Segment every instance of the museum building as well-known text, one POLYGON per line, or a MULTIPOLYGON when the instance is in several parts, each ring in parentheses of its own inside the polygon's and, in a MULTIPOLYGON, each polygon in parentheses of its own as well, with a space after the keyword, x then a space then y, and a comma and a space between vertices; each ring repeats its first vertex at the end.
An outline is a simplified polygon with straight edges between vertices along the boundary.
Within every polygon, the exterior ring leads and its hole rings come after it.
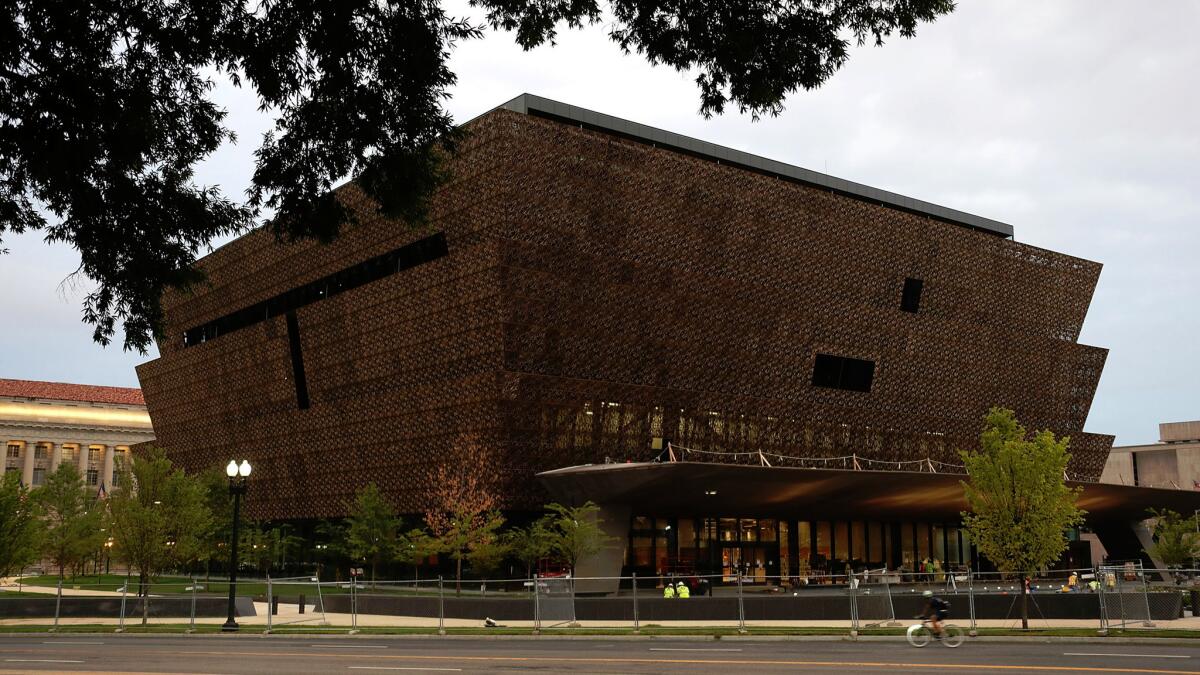
POLYGON ((137 369, 159 444, 191 471, 246 457, 256 466, 247 507, 256 518, 304 520, 342 515, 356 490, 374 480, 404 514, 423 512, 441 463, 469 464, 490 481, 508 512, 531 512, 551 499, 598 502, 620 545, 589 564, 592 572, 692 569, 772 576, 845 564, 899 567, 927 557, 966 565, 973 549, 957 526, 962 505, 958 450, 976 447, 984 413, 994 404, 1012 408, 1025 426, 1071 437, 1069 479, 1083 485, 1096 522, 1127 526, 1151 497, 1127 486, 1096 486, 1114 438, 1082 430, 1108 352, 1077 341, 1101 268, 1100 264, 1020 243, 1006 224, 526 93, 467 123, 458 152, 446 163, 452 177, 433 195, 428 223, 417 227, 381 217, 351 182, 337 193, 359 216, 334 243, 277 243, 268 229, 255 230, 197 261, 208 282, 163 298, 167 326, 158 357, 137 369))

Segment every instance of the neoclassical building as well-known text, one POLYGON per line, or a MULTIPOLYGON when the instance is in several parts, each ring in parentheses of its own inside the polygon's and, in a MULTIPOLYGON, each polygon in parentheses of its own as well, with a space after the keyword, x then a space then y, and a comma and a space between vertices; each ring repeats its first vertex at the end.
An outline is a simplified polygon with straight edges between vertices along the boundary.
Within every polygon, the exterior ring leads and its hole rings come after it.
POLYGON ((89 487, 98 491, 111 491, 122 463, 129 460, 131 446, 154 439, 154 434, 140 389, 7 379, 0 379, 0 440, 5 440, 5 457, 0 466, 0 477, 9 472, 18 472, 25 486, 38 486, 64 462, 75 464, 89 487))

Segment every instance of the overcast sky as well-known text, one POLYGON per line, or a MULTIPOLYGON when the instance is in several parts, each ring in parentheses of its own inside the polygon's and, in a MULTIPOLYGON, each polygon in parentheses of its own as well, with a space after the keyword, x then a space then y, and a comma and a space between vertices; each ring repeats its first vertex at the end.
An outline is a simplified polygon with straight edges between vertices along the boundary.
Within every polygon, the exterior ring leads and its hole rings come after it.
MULTIPOLYGON (((934 24, 920 28, 916 38, 855 50, 848 65, 820 90, 792 95, 782 116, 757 122, 734 113, 706 121, 697 114, 698 94, 690 75, 648 66, 639 56, 622 56, 601 26, 561 33, 558 45, 524 53, 503 33, 459 46, 451 62, 460 79, 448 104, 457 120, 466 120, 526 91, 1011 223, 1020 241, 1100 262, 1105 265, 1080 342, 1111 349, 1086 429, 1116 435, 1118 445, 1155 441, 1158 422, 1200 419, 1200 362, 1197 358, 1200 222, 1200 46, 1193 32, 1200 23, 1200 3, 1189 0, 1125 3, 1081 0, 1015 4, 974 0, 934 24)), ((79 262, 75 251, 28 236, 4 238, 11 254, 0 258, 0 377, 138 386, 134 366, 150 357, 93 345, 89 328, 80 322, 80 303, 90 284, 68 278, 79 262)), ((199 179, 240 195, 248 183, 251 153, 266 125, 250 93, 225 86, 216 91, 243 143, 219 151, 199 172, 199 179)), ((453 12, 469 15, 465 3, 455 2, 453 12)))

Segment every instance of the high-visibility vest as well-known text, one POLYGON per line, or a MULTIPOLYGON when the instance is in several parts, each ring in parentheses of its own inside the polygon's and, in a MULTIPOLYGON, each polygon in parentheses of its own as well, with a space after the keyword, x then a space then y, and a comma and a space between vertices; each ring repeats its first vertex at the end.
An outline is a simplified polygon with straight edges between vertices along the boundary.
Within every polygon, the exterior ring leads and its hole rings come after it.
POLYGON ((664 587, 663 596, 665 598, 675 598, 675 591, 672 585, 669 584, 664 587))
POLYGON ((679 598, 690 598, 690 588, 686 585, 680 585, 677 590, 677 594, 679 598))

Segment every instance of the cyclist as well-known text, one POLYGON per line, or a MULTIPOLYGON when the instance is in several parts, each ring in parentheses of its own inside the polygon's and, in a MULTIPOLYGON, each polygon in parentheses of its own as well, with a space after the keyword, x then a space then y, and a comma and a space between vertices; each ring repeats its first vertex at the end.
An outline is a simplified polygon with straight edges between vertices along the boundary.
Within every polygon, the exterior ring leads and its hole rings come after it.
POLYGON ((925 590, 922 595, 926 600, 926 605, 922 618, 928 620, 932 631, 936 638, 940 639, 944 636, 942 625, 949 614, 950 604, 939 597, 935 596, 931 590, 925 590))

